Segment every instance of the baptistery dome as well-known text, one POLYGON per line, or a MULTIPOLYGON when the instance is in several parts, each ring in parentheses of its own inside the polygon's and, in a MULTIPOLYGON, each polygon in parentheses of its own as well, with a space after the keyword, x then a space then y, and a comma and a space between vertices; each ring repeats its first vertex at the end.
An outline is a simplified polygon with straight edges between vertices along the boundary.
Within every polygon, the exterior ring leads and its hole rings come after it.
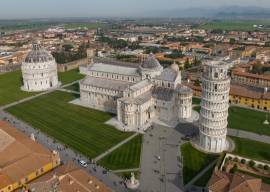
POLYGON ((57 72, 57 65, 55 60, 52 55, 39 44, 33 44, 32 49, 27 55, 25 58, 24 62, 22 64, 22 71, 23 83, 22 90, 32 92, 37 91, 42 91, 54 88, 56 88, 59 84, 57 72))
POLYGON ((53 56, 46 50, 42 48, 40 44, 33 44, 32 49, 27 55, 25 59, 25 62, 28 63, 45 62, 51 61, 54 60, 53 56))

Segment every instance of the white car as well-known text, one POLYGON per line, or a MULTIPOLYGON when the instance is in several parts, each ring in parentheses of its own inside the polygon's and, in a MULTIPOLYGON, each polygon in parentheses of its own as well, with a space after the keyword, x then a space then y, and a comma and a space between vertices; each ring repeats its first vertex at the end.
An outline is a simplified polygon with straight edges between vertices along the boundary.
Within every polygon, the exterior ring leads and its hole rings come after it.
POLYGON ((83 160, 78 160, 79 163, 82 167, 86 168, 88 166, 86 162, 83 160))

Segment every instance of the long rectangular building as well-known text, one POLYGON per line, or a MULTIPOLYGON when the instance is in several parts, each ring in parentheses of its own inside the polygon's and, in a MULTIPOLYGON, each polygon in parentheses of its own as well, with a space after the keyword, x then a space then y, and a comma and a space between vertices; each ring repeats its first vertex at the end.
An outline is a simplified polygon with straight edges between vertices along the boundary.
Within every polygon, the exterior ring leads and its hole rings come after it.
POLYGON ((0 192, 10 192, 22 187, 27 183, 46 173, 51 170, 60 165, 60 158, 58 152, 52 152, 34 141, 26 136, 8 123, 4 121, 0 121, 0 192))

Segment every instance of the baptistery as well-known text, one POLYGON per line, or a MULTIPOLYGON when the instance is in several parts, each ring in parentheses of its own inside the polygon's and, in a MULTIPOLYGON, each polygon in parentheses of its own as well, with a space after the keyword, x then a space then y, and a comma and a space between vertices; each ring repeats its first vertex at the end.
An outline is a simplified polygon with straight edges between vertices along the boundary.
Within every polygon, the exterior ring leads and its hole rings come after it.
POLYGON ((21 67, 22 71, 23 83, 22 90, 30 92, 34 92, 43 91, 55 88, 60 85, 60 82, 58 81, 57 66, 56 62, 54 58, 48 51, 41 47, 40 43, 36 43, 32 45, 32 50, 28 53, 23 62, 21 67))

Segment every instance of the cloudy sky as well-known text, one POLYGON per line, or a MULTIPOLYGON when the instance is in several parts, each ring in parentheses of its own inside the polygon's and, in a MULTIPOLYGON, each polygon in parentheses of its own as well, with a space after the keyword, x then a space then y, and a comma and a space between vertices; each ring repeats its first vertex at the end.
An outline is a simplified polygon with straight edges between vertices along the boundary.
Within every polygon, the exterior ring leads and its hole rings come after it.
POLYGON ((0 19, 17 18, 30 18, 59 17, 95 17, 110 16, 114 17, 121 16, 142 16, 148 12, 175 9, 184 9, 192 7, 194 8, 201 7, 209 8, 235 5, 246 6, 258 6, 266 8, 270 8, 270 0, 0 0, 0 19))

